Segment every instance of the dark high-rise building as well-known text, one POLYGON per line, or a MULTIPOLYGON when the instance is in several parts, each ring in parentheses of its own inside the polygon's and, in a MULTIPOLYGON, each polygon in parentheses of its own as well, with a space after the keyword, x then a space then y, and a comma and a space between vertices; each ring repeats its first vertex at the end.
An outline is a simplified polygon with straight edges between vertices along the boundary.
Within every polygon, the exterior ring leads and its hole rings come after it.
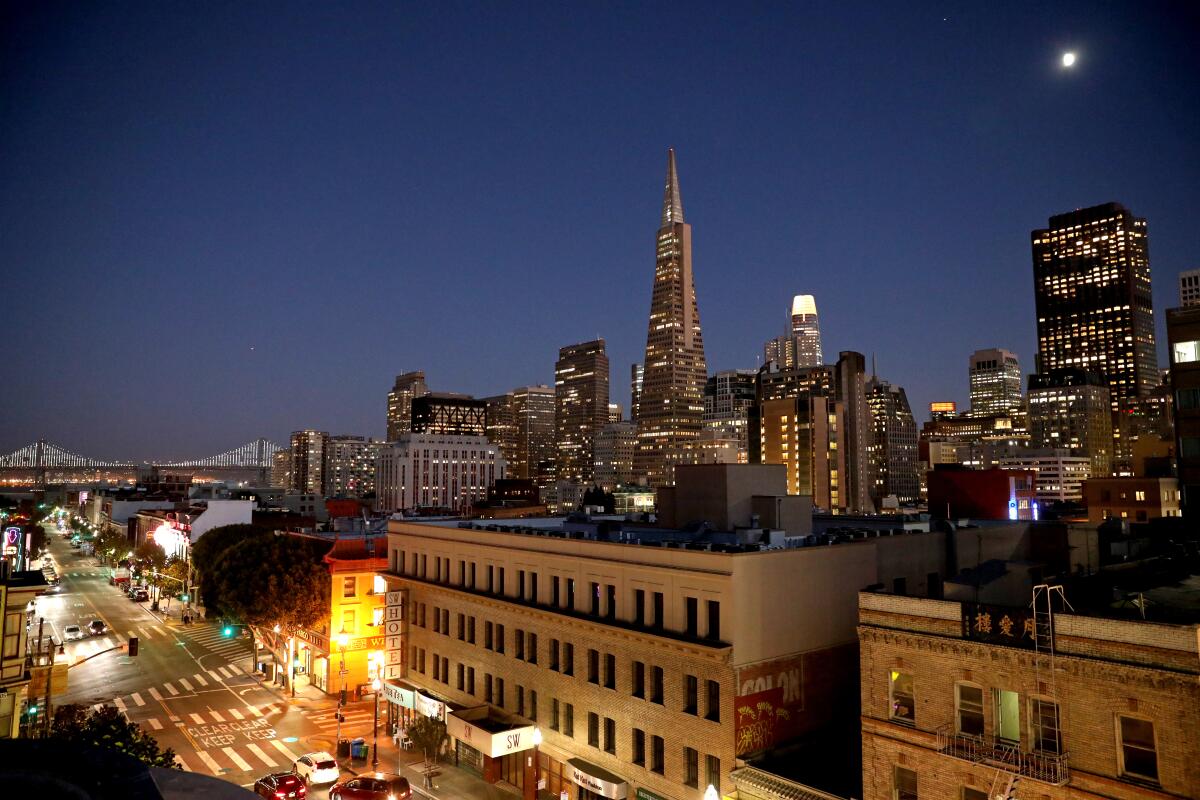
POLYGON ((1191 519, 1200 518, 1200 305, 1167 310, 1167 333, 1170 357, 1170 381, 1174 406, 1174 427, 1178 477, 1182 493, 1183 514, 1191 519))
POLYGON ((638 413, 639 399, 643 383, 644 371, 643 363, 635 363, 631 365, 631 384, 630 421, 636 423, 638 413))
POLYGON ((638 397, 636 417, 638 432, 634 471, 637 476, 644 476, 651 486, 674 484, 674 466, 694 460, 693 451, 702 427, 703 396, 707 373, 692 267, 691 229, 684 219, 674 151, 669 149, 661 222, 656 239, 656 265, 645 353, 642 387, 638 397))
POLYGON ((466 436, 487 436, 487 401, 460 394, 441 393, 430 393, 412 400, 412 432, 417 433, 444 434, 466 436))
POLYGON ((870 449, 871 473, 873 485, 872 496, 878 505, 883 498, 893 495, 902 503, 916 503, 920 492, 917 428, 904 389, 873 376, 866 385, 867 402, 871 412, 872 438, 870 449))
POLYGON ((590 482, 594 472, 594 443, 596 433, 608 423, 609 379, 609 363, 603 338, 561 348, 555 370, 555 394, 556 400, 555 423, 557 446, 556 470, 559 480, 575 482, 590 482))
POLYGON ((394 441, 402 434, 412 431, 411 416, 413 399, 429 393, 423 371, 413 371, 396 376, 394 387, 388 394, 387 427, 387 440, 394 441))
POLYGON ((321 494, 324 490, 325 448, 330 435, 326 432, 308 429, 291 433, 291 447, 290 472, 288 488, 295 492, 321 494))
POLYGON ((1069 367, 1101 373, 1108 382, 1114 419, 1114 451, 1118 462, 1128 462, 1130 450, 1121 414, 1130 410, 1159 383, 1154 328, 1146 221, 1115 202, 1050 217, 1048 228, 1031 232, 1038 332, 1037 366, 1039 374, 1069 367))

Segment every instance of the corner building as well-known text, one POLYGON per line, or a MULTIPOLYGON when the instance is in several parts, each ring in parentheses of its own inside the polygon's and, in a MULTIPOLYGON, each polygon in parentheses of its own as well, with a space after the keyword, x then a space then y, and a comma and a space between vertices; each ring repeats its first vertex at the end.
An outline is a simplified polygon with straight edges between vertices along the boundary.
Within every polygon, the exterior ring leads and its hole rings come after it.
POLYGON ((1056 614, 1049 626, 1031 616, 1029 605, 1002 607, 863 592, 859 599, 862 697, 863 800, 984 800, 1005 793, 1009 778, 1016 778, 1015 796, 1021 800, 1128 800, 1200 797, 1200 741, 1195 732, 1200 704, 1200 627, 1056 614), (1030 631, 1048 631, 1051 648, 1036 649, 1030 631))

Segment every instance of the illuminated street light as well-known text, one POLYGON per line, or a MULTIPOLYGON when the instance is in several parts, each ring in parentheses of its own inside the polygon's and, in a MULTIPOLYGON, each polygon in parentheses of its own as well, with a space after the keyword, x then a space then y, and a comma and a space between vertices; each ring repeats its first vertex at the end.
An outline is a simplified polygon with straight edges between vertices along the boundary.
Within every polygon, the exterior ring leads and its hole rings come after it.
POLYGON ((711 783, 707 788, 704 795, 704 800, 719 800, 719 795, 715 787, 711 783))

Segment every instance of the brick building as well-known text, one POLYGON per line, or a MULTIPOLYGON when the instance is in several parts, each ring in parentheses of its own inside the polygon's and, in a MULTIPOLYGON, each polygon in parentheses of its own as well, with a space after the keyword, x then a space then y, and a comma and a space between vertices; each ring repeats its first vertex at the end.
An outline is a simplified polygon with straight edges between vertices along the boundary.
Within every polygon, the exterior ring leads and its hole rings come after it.
POLYGON ((859 596, 864 800, 985 800, 1007 788, 1010 778, 1016 778, 1015 796, 1023 800, 1171 798, 1200 797, 1200 739, 1195 734, 1200 703, 1200 626, 1145 622, 1059 613, 1032 617, 1029 604, 990 606, 864 592, 859 596))

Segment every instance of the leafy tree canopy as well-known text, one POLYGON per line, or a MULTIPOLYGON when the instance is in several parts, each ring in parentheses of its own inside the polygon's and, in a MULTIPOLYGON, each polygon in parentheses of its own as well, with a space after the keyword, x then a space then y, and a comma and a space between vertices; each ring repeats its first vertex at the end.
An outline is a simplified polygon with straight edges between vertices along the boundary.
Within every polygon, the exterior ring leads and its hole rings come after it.
POLYGON ((444 722, 435 718, 419 714, 413 722, 406 728, 406 734, 416 748, 424 754, 427 763, 432 755, 436 755, 447 736, 446 726, 444 722))
POLYGON ((329 613, 330 575, 322 556, 329 551, 329 542, 288 535, 268 535, 251 537, 226 550, 215 564, 210 582, 214 584, 219 601, 218 611, 239 621, 258 626, 272 626, 276 624, 289 631, 313 626, 329 613))
POLYGON ((73 743, 91 745, 131 756, 150 766, 177 768, 175 753, 171 748, 162 749, 155 739, 136 724, 126 720, 115 707, 107 705, 93 711, 81 705, 69 704, 57 708, 51 725, 50 738, 73 743))
POLYGON ((219 563, 230 549, 244 542, 255 539, 268 539, 274 534, 261 528, 246 524, 215 527, 208 531, 191 546, 191 561, 201 587, 205 607, 219 609, 222 605, 220 594, 219 563))

